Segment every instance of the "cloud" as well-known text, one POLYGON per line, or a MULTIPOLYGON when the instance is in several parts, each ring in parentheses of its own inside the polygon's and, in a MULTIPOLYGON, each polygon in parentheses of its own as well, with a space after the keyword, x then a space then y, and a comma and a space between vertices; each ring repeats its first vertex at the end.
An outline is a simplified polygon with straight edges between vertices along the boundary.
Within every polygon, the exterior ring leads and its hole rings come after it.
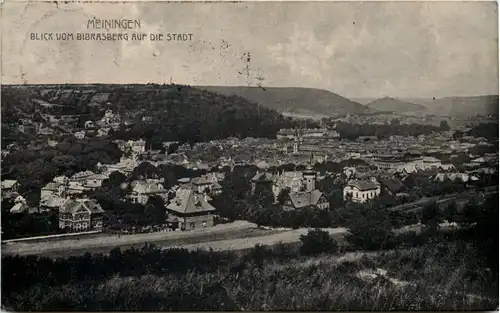
POLYGON ((186 3, 159 2, 95 3, 33 3, 5 2, 3 8, 2 79, 4 83, 20 83, 103 82, 121 83, 138 82, 162 82, 172 80, 183 84, 240 85, 291 86, 324 88, 349 97, 379 97, 387 95, 405 97, 480 94, 498 92, 498 55, 497 4, 485 2, 332 2, 186 3), (72 42, 32 41, 26 39, 30 32, 86 32, 86 20, 93 17, 104 19, 123 18, 141 19, 143 33, 194 33, 193 42, 185 43, 140 41, 134 42, 72 42), (251 62, 246 62, 242 56, 251 53, 251 62))
POLYGON ((278 63, 288 66, 292 75, 298 75, 318 81, 321 81, 331 68, 329 62, 330 58, 334 57, 335 49, 333 43, 327 44, 318 40, 313 32, 301 30, 296 24, 294 30, 287 42, 283 43, 280 42, 268 47, 270 54, 278 63))

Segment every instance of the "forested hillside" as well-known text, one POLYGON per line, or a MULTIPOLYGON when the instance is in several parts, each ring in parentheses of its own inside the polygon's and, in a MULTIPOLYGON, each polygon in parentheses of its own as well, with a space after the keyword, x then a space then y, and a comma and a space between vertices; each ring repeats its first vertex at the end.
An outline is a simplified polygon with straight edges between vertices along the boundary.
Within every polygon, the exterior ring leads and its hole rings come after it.
POLYGON ((111 137, 124 139, 146 137, 156 141, 166 141, 177 140, 183 142, 203 141, 232 136, 241 137, 273 137, 280 128, 293 126, 295 122, 275 111, 238 96, 227 96, 184 85, 161 85, 149 84, 147 85, 75 85, 53 86, 7 86, 2 91, 2 96, 8 96, 9 101, 2 103, 2 109, 11 107, 14 102, 16 109, 5 116, 2 111, 2 120, 14 121, 21 115, 32 115, 39 108, 50 114, 72 114, 81 116, 81 121, 100 119, 106 109, 111 109, 121 115, 128 123, 111 137), (38 105, 37 102, 43 101, 46 106, 51 105, 50 110, 38 105))
POLYGON ((127 129, 123 129, 114 135, 118 138, 135 137, 147 137, 155 141, 164 141, 177 140, 183 142, 203 141, 232 136, 241 137, 274 137, 279 128, 288 127, 293 127, 294 123, 291 119, 285 118, 275 111, 264 107, 237 96, 226 96, 188 86, 171 85, 154 88, 147 87, 115 88, 110 94, 109 101, 120 110, 124 109, 128 112, 141 111, 139 115, 152 117, 151 123, 139 121, 127 129))
POLYGON ((338 115, 366 113, 370 111, 367 107, 329 91, 325 90, 312 88, 284 87, 267 87, 263 88, 259 87, 227 86, 201 86, 198 88, 227 95, 235 95, 240 96, 250 101, 259 103, 263 106, 274 109, 280 112, 315 115, 332 116, 338 115))

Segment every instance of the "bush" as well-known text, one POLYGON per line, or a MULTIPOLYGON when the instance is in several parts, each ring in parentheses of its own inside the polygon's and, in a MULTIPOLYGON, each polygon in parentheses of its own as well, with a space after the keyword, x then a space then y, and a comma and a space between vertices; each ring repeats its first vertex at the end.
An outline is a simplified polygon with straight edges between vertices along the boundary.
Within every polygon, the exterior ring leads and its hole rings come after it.
POLYGON ((336 241, 332 238, 328 232, 318 229, 313 230, 309 230, 307 235, 301 235, 300 240, 302 244, 300 248, 300 253, 304 255, 314 255, 322 253, 330 253, 338 251, 338 245, 336 241))

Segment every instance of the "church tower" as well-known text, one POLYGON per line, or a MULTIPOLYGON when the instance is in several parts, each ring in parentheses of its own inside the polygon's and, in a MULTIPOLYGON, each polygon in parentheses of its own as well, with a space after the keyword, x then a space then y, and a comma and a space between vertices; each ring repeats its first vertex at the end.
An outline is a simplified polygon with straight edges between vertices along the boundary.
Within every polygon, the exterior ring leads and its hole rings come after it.
POLYGON ((316 172, 313 168, 313 153, 311 153, 309 164, 306 169, 303 173, 304 182, 305 184, 305 188, 306 192, 310 192, 314 190, 315 190, 316 176, 316 172))
POLYGON ((309 165, 303 173, 303 175, 305 186, 305 188, 306 192, 310 192, 314 190, 315 190, 316 175, 316 171, 310 166, 309 165))
POLYGON ((293 154, 298 154, 299 150, 299 142, 298 138, 295 138, 293 144, 293 154))
POLYGON ((295 132, 294 140, 293 145, 293 154, 298 154, 299 152, 300 147, 299 147, 302 142, 302 133, 300 129, 296 129, 295 132))

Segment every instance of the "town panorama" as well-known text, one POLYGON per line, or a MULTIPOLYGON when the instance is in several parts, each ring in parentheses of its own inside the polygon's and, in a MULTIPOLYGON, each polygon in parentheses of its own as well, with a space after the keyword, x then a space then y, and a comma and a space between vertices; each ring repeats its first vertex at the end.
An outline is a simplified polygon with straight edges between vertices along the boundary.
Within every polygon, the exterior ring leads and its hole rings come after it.
POLYGON ((317 90, 258 87, 208 87, 171 84, 123 85, 2 85, 2 184, 2 303, 7 310, 160 310, 227 309, 231 310, 402 309, 494 309, 498 304, 498 191, 498 96, 424 100, 419 103, 386 97, 360 103, 331 93, 330 115, 325 115, 325 107, 307 107, 319 113, 309 115, 274 105, 265 96, 272 93, 274 99, 307 92, 309 97, 315 97, 317 90), (454 115, 432 111, 432 101, 462 103, 463 113, 454 115), (497 109, 491 113, 474 111, 479 101, 497 109), (344 101, 350 107, 335 111, 335 103, 344 101))

